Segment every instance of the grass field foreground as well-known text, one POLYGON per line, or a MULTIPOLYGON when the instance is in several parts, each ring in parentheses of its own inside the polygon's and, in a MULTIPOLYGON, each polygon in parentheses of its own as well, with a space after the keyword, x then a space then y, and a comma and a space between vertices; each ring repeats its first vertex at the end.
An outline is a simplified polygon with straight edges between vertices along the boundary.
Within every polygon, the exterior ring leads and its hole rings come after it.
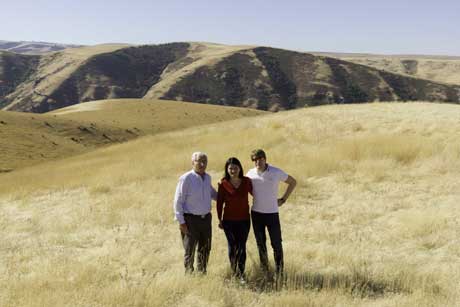
POLYGON ((4 306, 342 306, 454 306, 460 299, 460 214, 458 210, 460 195, 460 108, 455 105, 417 103, 403 104, 377 104, 328 106, 298 110, 190 128, 146 137, 55 162, 51 162, 1 175, 0 198, 1 231, 0 256, 0 300, 4 306), (252 166, 248 156, 251 150, 259 147, 266 149, 269 162, 282 168, 298 180, 298 187, 281 211, 286 270, 285 287, 278 288, 263 279, 258 270, 258 257, 252 230, 248 242, 248 285, 242 286, 230 279, 225 237, 213 221, 213 244, 207 276, 184 276, 181 245, 177 223, 173 221, 172 200, 178 176, 190 168, 190 154, 199 149, 209 154, 209 170, 215 184, 222 175, 224 162, 230 156, 238 156, 246 170, 252 166))

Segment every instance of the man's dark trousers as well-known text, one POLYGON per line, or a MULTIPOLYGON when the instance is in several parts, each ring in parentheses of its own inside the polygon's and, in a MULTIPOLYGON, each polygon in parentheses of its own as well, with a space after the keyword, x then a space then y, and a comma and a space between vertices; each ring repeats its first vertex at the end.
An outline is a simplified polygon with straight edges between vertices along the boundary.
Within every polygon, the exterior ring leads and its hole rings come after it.
POLYGON ((211 220, 211 214, 209 213, 203 216, 188 214, 184 214, 184 218, 188 229, 188 234, 181 233, 182 240, 185 252, 184 255, 184 264, 186 272, 190 273, 194 271, 194 260, 195 250, 198 249, 197 256, 197 270, 203 273, 206 273, 208 259, 211 248, 211 239, 212 235, 211 220))
POLYGON ((280 222, 278 213, 262 213, 254 211, 251 211, 252 223, 255 236, 259 253, 260 260, 263 271, 268 271, 268 259, 266 243, 266 235, 265 228, 267 228, 269 233, 272 248, 273 248, 276 270, 276 274, 282 274, 284 265, 280 222))

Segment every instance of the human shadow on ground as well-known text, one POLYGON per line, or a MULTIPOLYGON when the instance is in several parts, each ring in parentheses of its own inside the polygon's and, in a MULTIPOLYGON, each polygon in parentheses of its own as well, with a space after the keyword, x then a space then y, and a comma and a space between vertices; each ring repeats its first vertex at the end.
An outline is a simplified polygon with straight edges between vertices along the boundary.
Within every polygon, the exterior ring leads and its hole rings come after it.
MULTIPOLYGON (((261 270, 254 270, 248 273, 244 282, 236 278, 232 278, 230 274, 227 274, 226 279, 231 280, 243 287, 259 293, 266 292, 274 292, 284 290, 292 291, 299 290, 326 291, 329 290, 340 290, 356 297, 365 298, 378 298, 385 295, 398 294, 411 294, 415 289, 415 285, 401 278, 387 279, 378 278, 369 273, 363 272, 337 273, 302 272, 291 270, 286 271, 282 276, 277 276, 271 272, 265 272, 261 270)), ((440 294, 442 288, 434 281, 423 283, 423 291, 430 292, 436 295, 440 294)))

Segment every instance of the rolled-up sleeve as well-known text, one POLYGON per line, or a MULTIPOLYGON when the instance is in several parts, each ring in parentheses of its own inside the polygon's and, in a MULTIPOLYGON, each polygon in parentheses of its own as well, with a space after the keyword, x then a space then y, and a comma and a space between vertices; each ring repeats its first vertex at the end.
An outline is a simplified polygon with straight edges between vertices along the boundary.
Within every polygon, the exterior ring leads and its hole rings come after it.
POLYGON ((174 200, 173 209, 174 207, 175 220, 177 220, 180 224, 184 224, 185 223, 184 214, 184 207, 186 191, 186 182, 185 178, 180 178, 177 185, 174 200))

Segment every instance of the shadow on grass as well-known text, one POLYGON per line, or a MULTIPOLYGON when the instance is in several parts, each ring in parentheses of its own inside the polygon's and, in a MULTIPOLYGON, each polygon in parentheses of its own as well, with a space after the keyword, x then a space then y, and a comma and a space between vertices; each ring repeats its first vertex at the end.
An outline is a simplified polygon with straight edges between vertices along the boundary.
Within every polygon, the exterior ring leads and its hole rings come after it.
MULTIPOLYGON (((349 274, 341 273, 296 272, 288 271, 282 277, 278 278, 271 273, 265 273, 260 270, 252 272, 246 280, 246 285, 248 289, 257 292, 274 292, 284 290, 292 291, 297 290, 310 290, 315 291, 340 290, 353 296, 363 298, 378 298, 385 295, 400 294, 411 294, 415 289, 413 284, 399 279, 389 280, 382 280, 374 277, 370 274, 354 272, 349 274)), ((440 295, 441 289, 434 281, 427 283, 423 283, 423 291, 431 293, 435 295, 440 295)))

